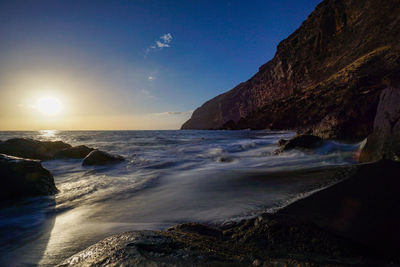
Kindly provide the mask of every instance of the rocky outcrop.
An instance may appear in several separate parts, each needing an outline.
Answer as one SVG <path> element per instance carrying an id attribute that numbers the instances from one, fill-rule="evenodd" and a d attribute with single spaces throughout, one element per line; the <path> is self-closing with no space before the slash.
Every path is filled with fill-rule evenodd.
<path id="1" fill-rule="evenodd" d="M 279 140 L 278 144 L 281 144 L 281 148 L 276 151 L 276 153 L 278 153 L 294 149 L 303 150 L 308 150 L 313 149 L 321 145 L 322 145 L 323 141 L 321 137 L 310 135 L 298 135 L 289 140 Z"/>
<path id="2" fill-rule="evenodd" d="M 396 0 L 326 0 L 320 3 L 300 28 L 278 45 L 277 51 L 273 59 L 259 68 L 258 72 L 252 78 L 229 91 L 210 100 L 194 111 L 190 120 L 183 124 L 182 129 L 242 129 L 246 128 L 257 129 L 288 129 L 311 128 L 314 134 L 326 138 L 363 138 L 372 132 L 373 123 L 381 91 L 385 88 L 382 78 L 388 74 L 400 72 L 400 2 Z"/>
<path id="3" fill-rule="evenodd" d="M 43 160 L 48 160 L 53 158 L 55 154 L 62 150 L 66 149 L 70 149 L 72 146 L 68 144 L 61 141 L 40 141 L 31 139 L 21 138 L 15 138 L 0 142 L 0 153 L 18 157 Z"/>
<path id="4" fill-rule="evenodd" d="M 69 144 L 65 143 L 61 141 L 42 141 L 24 138 L 15 138 L 0 142 L 0 152 L 8 155 L 25 158 L 36 159 L 41 160 L 64 159 L 69 158 L 78 159 L 82 159 L 86 157 L 94 149 L 83 145 L 73 147 Z"/>
<path id="5" fill-rule="evenodd" d="M 125 160 L 122 156 L 116 155 L 112 155 L 106 152 L 98 150 L 93 150 L 95 151 L 90 152 L 84 159 L 82 163 L 83 166 L 98 165 L 113 164 L 121 162 Z"/>
<path id="6" fill-rule="evenodd" d="M 384 159 L 400 160 L 400 75 L 396 77 L 388 77 L 386 80 L 387 88 L 382 91 L 374 123 L 374 128 L 372 134 L 368 137 L 365 145 L 362 149 L 359 159 L 359 161 L 364 162 L 374 161 Z"/>
<path id="7" fill-rule="evenodd" d="M 332 168 L 329 175 L 329 170 L 321 170 L 321 175 L 341 176 L 344 180 L 328 188 L 315 193 L 288 206 L 273 214 L 264 214 L 259 217 L 225 225 L 211 227 L 194 223 L 183 224 L 172 227 L 166 231 L 138 231 L 119 234 L 107 238 L 64 261 L 60 266 L 98 266 L 105 263 L 109 266 L 258 266 L 386 266 L 387 262 L 399 261 L 398 249 L 400 214 L 398 189 L 400 185 L 400 181 L 397 176 L 400 170 L 400 163 L 389 161 L 383 161 L 376 163 Z M 302 176 L 307 172 L 299 171 L 298 175 Z M 315 169 L 309 175 L 316 175 Z"/>
<path id="8" fill-rule="evenodd" d="M 264 215 L 258 218 L 241 223 L 230 228 L 217 230 L 211 227 L 199 224 L 179 225 L 165 231 L 138 231 L 122 233 L 107 238 L 62 262 L 59 266 L 100 266 L 105 262 L 110 266 L 253 266 L 292 266 L 332 266 L 336 266 L 340 262 L 336 260 L 338 255 L 342 256 L 341 262 L 348 263 L 355 262 L 359 264 L 367 262 L 361 257 L 354 259 L 346 258 L 342 255 L 357 255 L 349 245 L 337 238 L 316 228 L 281 217 Z M 205 234 L 197 231 L 200 227 L 203 231 L 214 232 L 218 235 Z M 308 255 L 304 257 L 294 254 L 303 252 L 309 248 Z M 320 258 L 312 259 L 309 255 L 318 252 Z M 261 240 L 265 235 L 271 239 L 264 238 L 265 242 Z M 328 257 L 329 253 L 336 256 Z M 283 254 L 290 251 L 292 254 Z"/>
<path id="9" fill-rule="evenodd" d="M 0 194 L 0 200 L 6 200 L 14 198 L 56 194 L 58 191 L 55 185 L 53 176 L 47 169 L 43 168 L 39 161 L 14 157 L 2 154 L 0 154 L 0 175 L 1 179 Z"/>
<path id="10" fill-rule="evenodd" d="M 55 154 L 53 158 L 58 159 L 68 158 L 73 159 L 80 159 L 84 158 L 95 149 L 88 147 L 84 145 L 74 147 L 66 148 L 56 153 Z"/>

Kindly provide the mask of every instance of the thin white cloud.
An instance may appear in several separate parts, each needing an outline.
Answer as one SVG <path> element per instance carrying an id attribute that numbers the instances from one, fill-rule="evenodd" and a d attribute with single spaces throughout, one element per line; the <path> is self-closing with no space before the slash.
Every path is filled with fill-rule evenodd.
<path id="1" fill-rule="evenodd" d="M 155 99 L 155 96 L 153 95 L 152 94 L 150 91 L 143 89 L 139 91 L 141 92 L 140 93 L 149 98 L 154 99 Z"/>
<path id="2" fill-rule="evenodd" d="M 173 39 L 173 37 L 171 33 L 166 33 L 162 35 L 150 46 L 150 47 L 145 50 L 145 55 L 148 55 L 150 52 L 162 50 L 164 48 L 166 48 L 171 47 L 171 43 Z"/>
<path id="3" fill-rule="evenodd" d="M 170 47 L 171 46 L 167 43 L 165 43 L 158 41 L 156 41 L 156 44 L 158 48 Z"/>
<path id="4" fill-rule="evenodd" d="M 158 72 L 159 74 L 158 70 L 154 70 L 156 71 L 153 71 L 147 74 L 147 80 L 152 81 L 157 79 L 158 77 Z"/>
<path id="5" fill-rule="evenodd" d="M 171 34 L 172 33 L 168 33 L 163 35 L 159 38 L 165 43 L 169 43 L 171 42 L 173 38 Z"/>

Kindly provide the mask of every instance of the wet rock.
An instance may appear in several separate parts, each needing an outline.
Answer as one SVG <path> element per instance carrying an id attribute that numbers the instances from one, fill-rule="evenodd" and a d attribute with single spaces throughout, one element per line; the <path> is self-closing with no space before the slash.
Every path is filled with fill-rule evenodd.
<path id="1" fill-rule="evenodd" d="M 276 151 L 276 153 L 279 153 L 284 151 L 293 150 L 291 149 L 305 150 L 314 149 L 319 146 L 323 143 L 323 139 L 317 136 L 309 135 L 297 135 L 291 139 L 286 142 L 282 142 L 283 144 L 281 148 Z"/>
<path id="2" fill-rule="evenodd" d="M 217 158 L 217 162 L 222 163 L 229 163 L 233 161 L 233 158 L 228 156 L 221 156 Z"/>
<path id="3" fill-rule="evenodd" d="M 85 250 L 71 257 L 57 266 L 100 266 L 107 262 L 106 266 L 160 266 L 156 265 L 161 261 L 154 260 L 154 255 L 151 255 L 151 247 L 163 247 L 168 250 L 168 244 L 171 242 L 169 238 L 161 236 L 161 235 L 154 231 L 138 231 L 136 232 L 129 232 L 115 235 L 105 239 L 91 246 Z M 172 265 L 164 265 L 168 267 Z"/>
<path id="4" fill-rule="evenodd" d="M 124 158 L 117 155 L 113 155 L 82 145 L 73 147 L 70 145 L 61 141 L 41 141 L 23 138 L 14 138 L 6 141 L 0 141 L 0 153 L 25 158 L 42 160 L 63 159 L 79 159 L 84 158 L 83 165 L 101 165 L 120 162 L 124 160 Z"/>
<path id="5" fill-rule="evenodd" d="M 45 195 L 52 195 L 57 193 L 58 191 L 55 185 L 53 176 L 48 170 L 42 167 L 41 163 L 37 160 L 26 159 L 0 154 L 0 175 L 1 179 L 0 196 L 0 200 L 5 200 L 15 198 Z"/>
<path id="6" fill-rule="evenodd" d="M 382 159 L 400 160 L 400 72 L 397 77 L 391 77 L 386 80 L 388 87 L 381 94 L 376 116 L 374 122 L 374 128 L 372 134 L 368 136 L 367 141 L 360 154 L 359 161 L 364 162 L 376 161 Z"/>
<path id="7" fill-rule="evenodd" d="M 71 145 L 68 144 L 61 141 L 40 141 L 31 139 L 21 138 L 15 138 L 0 142 L 0 153 L 18 157 L 43 160 L 48 160 L 53 158 L 56 153 L 62 150 L 71 148 Z"/>
<path id="8" fill-rule="evenodd" d="M 84 159 L 82 163 L 83 166 L 96 165 L 114 164 L 117 163 L 121 162 L 125 160 L 122 156 L 116 155 L 112 155 L 106 152 L 98 150 L 93 150 L 95 151 L 90 152 Z"/>
<path id="9" fill-rule="evenodd" d="M 255 259 L 252 264 L 254 266 L 261 266 L 262 264 L 262 263 L 259 259 Z"/>
<path id="10" fill-rule="evenodd" d="M 186 223 L 184 224 L 180 224 L 167 229 L 169 230 L 167 231 L 178 231 L 192 233 L 196 233 L 201 235 L 217 237 L 222 237 L 222 231 L 219 229 L 208 226 L 202 224 L 194 223 Z"/>
<path id="11" fill-rule="evenodd" d="M 55 153 L 54 158 L 57 159 L 68 158 L 75 159 L 79 159 L 84 158 L 95 149 L 88 147 L 84 145 L 79 145 L 81 146 L 72 147 L 64 149 Z"/>
<path id="12" fill-rule="evenodd" d="M 277 144 L 277 146 L 281 147 L 281 146 L 285 145 L 290 141 L 286 139 L 280 139 Z"/>

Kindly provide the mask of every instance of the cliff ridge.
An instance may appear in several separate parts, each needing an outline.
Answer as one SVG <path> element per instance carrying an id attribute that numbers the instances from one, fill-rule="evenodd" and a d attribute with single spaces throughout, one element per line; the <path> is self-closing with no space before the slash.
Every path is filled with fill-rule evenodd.
<path id="1" fill-rule="evenodd" d="M 182 129 L 311 129 L 313 133 L 325 138 L 365 138 L 372 130 L 380 93 L 386 87 L 382 81 L 386 75 L 400 75 L 400 2 L 395 0 L 326 0 L 320 3 L 296 31 L 278 45 L 274 58 L 260 67 L 258 72 L 249 80 L 238 85 L 229 91 L 210 100 L 194 111 L 192 117 L 182 125 Z"/>

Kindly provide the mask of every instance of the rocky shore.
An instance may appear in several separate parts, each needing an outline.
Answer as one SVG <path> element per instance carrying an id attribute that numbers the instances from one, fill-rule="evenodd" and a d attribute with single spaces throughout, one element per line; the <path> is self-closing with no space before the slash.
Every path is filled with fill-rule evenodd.
<path id="1" fill-rule="evenodd" d="M 297 31 L 279 45 L 277 53 L 273 60 L 264 65 L 254 77 L 230 91 L 211 100 L 195 111 L 191 119 L 183 125 L 182 129 L 232 129 L 251 128 L 296 129 L 308 135 L 299 135 L 290 140 L 280 140 L 277 153 L 292 149 L 299 149 L 311 152 L 324 141 L 320 138 L 350 139 L 367 137 L 359 154 L 360 164 L 332 169 L 318 174 L 332 176 L 340 182 L 289 205 L 273 214 L 263 214 L 255 218 L 229 224 L 209 226 L 192 223 L 178 225 L 164 231 L 138 231 L 119 234 L 107 238 L 64 261 L 60 266 L 298 266 L 386 266 L 400 263 L 398 248 L 400 217 L 399 175 L 400 171 L 400 128 L 399 21 L 400 3 L 390 0 L 368 1 L 340 1 L 327 0 L 322 2 Z M 307 175 L 318 175 L 315 171 Z"/>
<path id="2" fill-rule="evenodd" d="M 397 205 L 400 201 L 398 174 L 400 170 L 398 143 L 398 128 L 396 127 L 400 113 L 397 108 L 392 108 L 394 97 L 388 98 L 382 97 L 372 132 L 361 149 L 360 155 L 373 155 L 377 161 L 352 165 L 292 171 L 291 175 L 329 178 L 333 185 L 316 192 L 281 209 L 274 213 L 266 213 L 254 218 L 222 225 L 205 225 L 194 223 L 179 224 L 164 231 L 136 231 L 123 233 L 111 236 L 97 243 L 61 262 L 59 266 L 308 266 L 382 266 L 400 262 L 397 251 L 400 234 L 398 227 L 400 223 L 400 209 Z M 2 155 L 1 172 L 8 175 L 6 181 L 18 181 L 17 186 L 6 188 L 2 196 L 11 197 L 6 194 L 12 192 L 14 197 L 53 194 L 57 192 L 52 175 L 41 166 L 39 160 L 31 160 Z M 34 146 L 48 147 L 35 156 L 54 161 L 62 150 L 63 156 L 69 155 L 73 158 L 86 156 L 82 163 L 90 159 L 90 154 L 97 154 L 92 160 L 98 164 L 105 164 L 104 159 L 110 159 L 110 163 L 118 163 L 123 158 L 83 146 L 73 147 L 61 142 L 43 142 L 26 139 L 14 140 L 1 143 L 8 152 L 23 155 L 31 154 Z M 294 149 L 302 150 L 309 153 L 323 144 L 324 140 L 312 135 L 298 135 L 289 140 L 280 140 L 278 153 Z M 27 194 L 18 190 L 22 188 L 30 188 Z M 31 179 L 32 173 L 38 173 L 35 179 Z M 24 166 L 14 168 L 14 163 Z M 31 191 L 40 187 L 41 191 Z M 280 175 L 289 175 L 283 171 Z"/>
<path id="3" fill-rule="evenodd" d="M 138 231 L 119 234 L 107 238 L 64 261 L 59 266 L 243 266 L 381 266 L 399 262 L 398 249 L 400 214 L 398 189 L 400 185 L 399 175 L 400 171 L 399 128 L 400 111 L 396 101 L 397 89 L 390 89 L 382 94 L 372 133 L 367 139 L 360 152 L 360 161 L 367 159 L 379 160 L 374 162 L 310 171 L 298 171 L 297 175 L 328 176 L 337 183 L 289 205 L 273 214 L 263 214 L 255 218 L 232 223 L 228 225 L 209 226 L 192 223 L 177 225 L 165 231 Z M 310 135 L 299 135 L 289 140 L 280 140 L 278 153 L 291 149 L 300 149 L 312 153 L 312 150 L 322 144 L 323 139 Z"/>
<path id="4" fill-rule="evenodd" d="M 276 154 L 293 149 L 299 149 L 310 153 L 326 139 L 366 139 L 359 153 L 359 164 L 316 170 L 299 170 L 297 175 L 327 175 L 336 183 L 273 213 L 266 213 L 254 218 L 222 225 L 205 225 L 194 223 L 180 224 L 163 231 L 135 231 L 113 235 L 66 259 L 58 266 L 386 266 L 400 263 L 398 251 L 400 236 L 400 193 L 400 49 L 399 45 L 400 27 L 400 5 L 398 0 L 324 0 L 295 33 L 279 44 L 276 55 L 271 61 L 260 67 L 259 72 L 248 81 L 209 101 L 195 111 L 191 119 L 183 125 L 182 129 L 296 129 L 307 134 L 300 134 L 289 140 L 281 140 Z M 122 157 L 83 146 L 74 147 L 63 142 L 44 142 L 28 139 L 11 139 L 0 143 L 0 171 L 3 181 L 0 200 L 20 197 L 55 194 L 57 191 L 52 174 L 41 166 L 40 160 L 53 160 L 67 158 L 82 159 L 83 166 L 117 163 L 123 161 Z"/>
<path id="5" fill-rule="evenodd" d="M 254 218 L 222 225 L 205 225 L 194 223 L 187 223 L 175 226 L 163 231 L 135 231 L 114 235 L 63 261 L 59 266 L 300 266 L 334 266 L 387 265 L 400 262 L 397 252 L 397 242 L 400 237 L 398 226 L 400 222 L 400 211 L 397 204 L 400 200 L 398 173 L 400 173 L 400 163 L 396 161 L 399 154 L 396 146 L 387 145 L 377 147 L 373 138 L 365 142 L 378 149 L 379 161 L 348 166 L 330 167 L 293 171 L 296 176 L 329 177 L 333 185 L 295 202 L 274 213 L 266 213 Z M 5 178 L 6 186 L 2 188 L 2 200 L 18 197 L 26 197 L 38 195 L 48 195 L 58 193 L 51 173 L 42 167 L 39 160 L 19 158 L 2 154 L 0 162 L 0 171 Z M 294 149 L 303 150 L 307 153 L 313 153 L 313 149 L 323 144 L 323 139 L 310 135 L 299 135 L 289 140 L 280 140 L 278 152 Z M 97 151 L 83 146 L 63 148 L 62 142 L 56 142 L 57 147 L 61 147 L 65 156 L 68 150 L 73 152 L 71 158 L 75 158 L 77 151 L 91 151 L 85 158 Z M 384 137 L 396 142 L 397 131 L 388 133 L 384 128 L 388 126 L 379 119 L 375 125 L 374 132 L 386 132 Z M 44 145 L 39 141 L 22 139 L 4 143 Z M 388 113 L 388 109 L 382 106 L 379 110 L 392 116 L 386 116 L 382 121 L 399 117 L 397 110 Z M 101 152 L 99 164 L 103 164 L 103 157 L 111 157 L 111 163 L 121 161 L 120 157 Z M 21 145 L 16 145 L 19 154 L 31 153 L 31 145 L 23 149 Z M 369 153 L 370 149 L 365 145 L 360 154 Z M 51 158 L 47 148 L 44 152 L 47 158 Z M 54 143 L 45 143 L 46 146 L 55 147 Z M 54 155 L 59 155 L 59 151 L 53 151 Z M 9 153 L 14 150 L 8 147 Z M 289 175 L 283 172 L 279 175 Z"/>
<path id="6" fill-rule="evenodd" d="M 364 265 L 377 266 L 398 262 L 397 245 L 400 235 L 397 228 L 400 222 L 399 209 L 396 203 L 400 202 L 400 195 L 396 192 L 400 184 L 397 175 L 400 170 L 400 163 L 389 161 L 336 168 L 324 172 L 324 175 L 334 175 L 344 181 L 296 202 L 272 214 L 263 214 L 255 218 L 225 225 L 209 226 L 193 223 L 181 224 L 164 231 L 137 231 L 118 234 L 105 239 L 64 261 L 59 266 L 236 266 L 357 266 Z"/>
<path id="7" fill-rule="evenodd" d="M 124 161 L 123 157 L 111 154 L 82 145 L 74 147 L 62 141 L 43 141 L 21 138 L 14 138 L 4 141 L 0 141 L 0 173 L 2 180 L 2 186 L 0 190 L 0 200 L 7 200 L 28 197 L 56 194 L 58 191 L 55 185 L 53 175 L 41 165 L 41 160 L 74 159 L 83 159 L 82 166 L 113 164 Z"/>

